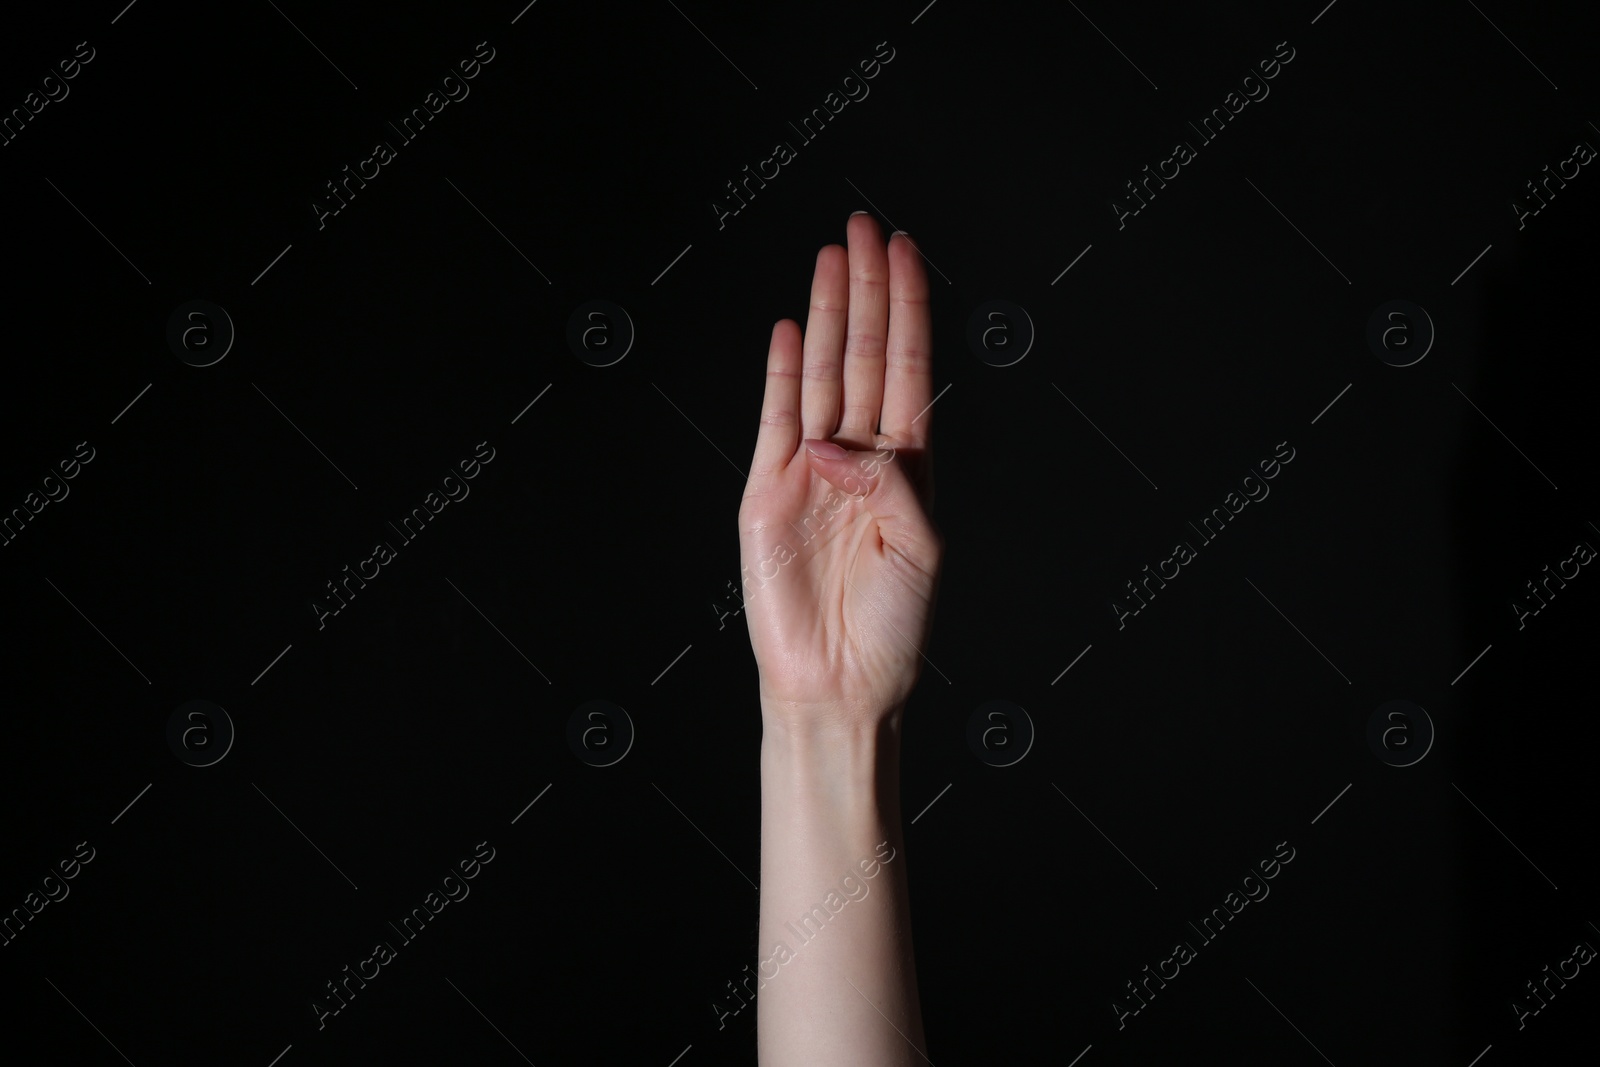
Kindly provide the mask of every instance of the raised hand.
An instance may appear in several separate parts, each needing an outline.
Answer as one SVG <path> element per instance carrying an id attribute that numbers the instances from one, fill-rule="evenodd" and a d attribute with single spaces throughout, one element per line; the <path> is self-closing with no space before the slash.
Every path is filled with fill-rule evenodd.
<path id="1" fill-rule="evenodd" d="M 763 713 L 789 724 L 859 726 L 882 720 L 902 707 L 918 677 L 933 610 L 943 542 L 927 515 L 931 504 L 931 325 L 926 272 L 910 238 L 897 232 L 885 248 L 879 227 L 869 215 L 858 212 L 847 221 L 848 249 L 829 244 L 818 252 L 804 337 L 794 320 L 780 320 L 772 332 L 759 434 L 739 517 L 746 617 L 759 670 Z"/>

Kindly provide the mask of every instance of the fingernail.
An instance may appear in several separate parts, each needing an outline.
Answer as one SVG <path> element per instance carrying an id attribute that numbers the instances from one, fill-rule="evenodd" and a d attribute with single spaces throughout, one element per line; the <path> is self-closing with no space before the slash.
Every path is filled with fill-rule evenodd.
<path id="1" fill-rule="evenodd" d="M 901 230 L 896 230 L 891 235 L 891 240 L 893 236 L 903 236 L 909 241 L 912 239 L 908 232 Z"/>
<path id="2" fill-rule="evenodd" d="M 859 210 L 852 212 L 851 217 L 858 215 L 867 214 L 869 213 L 864 210 Z"/>
<path id="3" fill-rule="evenodd" d="M 828 441 L 813 439 L 805 439 L 803 443 L 809 452 L 819 458 L 834 460 L 846 458 L 848 454 L 847 450 L 838 445 Z"/>

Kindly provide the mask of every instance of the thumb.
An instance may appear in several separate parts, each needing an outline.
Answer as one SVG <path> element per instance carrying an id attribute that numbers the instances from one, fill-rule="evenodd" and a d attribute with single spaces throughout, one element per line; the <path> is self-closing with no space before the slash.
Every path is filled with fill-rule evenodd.
<path id="1" fill-rule="evenodd" d="M 803 443 L 807 451 L 810 467 L 828 483 L 851 497 L 863 500 L 868 512 L 878 519 L 883 540 L 905 555 L 930 544 L 934 539 L 916 490 L 903 463 L 897 462 L 896 450 L 887 442 L 875 450 L 852 451 L 826 440 L 806 439 Z"/>

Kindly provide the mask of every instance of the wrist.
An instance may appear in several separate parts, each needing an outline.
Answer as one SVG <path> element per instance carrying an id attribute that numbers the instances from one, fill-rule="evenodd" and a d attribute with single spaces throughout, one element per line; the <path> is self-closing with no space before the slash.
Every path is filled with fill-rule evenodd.
<path id="1" fill-rule="evenodd" d="M 892 719 L 898 721 L 904 709 L 905 700 L 881 700 L 874 698 L 843 698 L 814 701 L 781 698 L 768 695 L 763 685 L 759 698 L 762 717 L 767 724 L 787 728 L 804 728 L 819 734 L 848 734 L 867 724 L 875 724 Z"/>
<path id="2" fill-rule="evenodd" d="M 868 715 L 810 715 L 793 706 L 775 706 L 763 703 L 764 726 L 760 760 L 763 795 L 769 799 L 815 812 L 832 822 L 877 823 L 886 817 L 897 816 L 901 706 Z"/>

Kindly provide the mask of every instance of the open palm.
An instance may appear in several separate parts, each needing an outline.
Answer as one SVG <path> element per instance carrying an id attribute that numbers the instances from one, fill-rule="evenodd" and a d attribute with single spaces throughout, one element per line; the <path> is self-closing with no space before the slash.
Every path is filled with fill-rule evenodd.
<path id="1" fill-rule="evenodd" d="M 773 327 L 758 438 L 739 517 L 747 621 L 759 669 L 764 712 L 792 721 L 851 725 L 882 719 L 903 705 L 918 676 L 932 615 L 943 544 L 931 521 L 931 330 L 926 272 L 909 238 L 897 233 L 886 247 L 872 217 L 858 212 L 847 222 L 848 250 L 831 244 L 818 252 L 805 335 L 792 319 Z"/>

